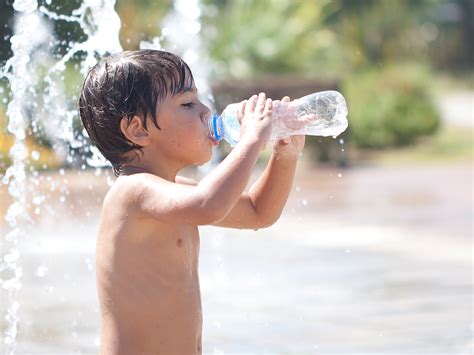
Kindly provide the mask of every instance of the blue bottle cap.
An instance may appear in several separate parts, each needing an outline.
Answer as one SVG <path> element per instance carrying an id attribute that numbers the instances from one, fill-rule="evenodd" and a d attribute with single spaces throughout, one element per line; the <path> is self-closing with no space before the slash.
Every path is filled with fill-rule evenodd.
<path id="1" fill-rule="evenodd" d="M 212 134 L 215 140 L 218 142 L 222 139 L 222 137 L 219 133 L 217 126 L 217 119 L 220 117 L 215 113 L 214 113 L 211 119 L 212 121 Z"/>

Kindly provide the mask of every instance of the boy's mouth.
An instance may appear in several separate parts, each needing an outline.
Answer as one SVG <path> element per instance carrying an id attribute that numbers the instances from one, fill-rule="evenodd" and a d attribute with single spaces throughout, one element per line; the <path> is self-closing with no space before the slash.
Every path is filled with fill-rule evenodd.
<path id="1" fill-rule="evenodd" d="M 213 143 L 216 147 L 218 145 L 218 141 L 213 138 L 214 137 L 209 137 L 209 138 Z"/>

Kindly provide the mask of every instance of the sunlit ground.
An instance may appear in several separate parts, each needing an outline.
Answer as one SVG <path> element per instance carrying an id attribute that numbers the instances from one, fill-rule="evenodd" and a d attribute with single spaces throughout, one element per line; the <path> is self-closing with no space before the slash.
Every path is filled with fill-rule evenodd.
<path id="1" fill-rule="evenodd" d="M 472 200 L 472 167 L 470 161 L 461 160 L 435 165 L 364 166 L 343 170 L 318 167 L 306 162 L 300 165 L 289 202 L 280 221 L 270 228 L 254 232 L 205 227 L 201 231 L 201 253 L 200 266 L 204 321 L 204 352 L 239 352 L 302 353 L 320 352 L 365 353 L 469 353 L 472 346 Z M 99 324 L 94 275 L 94 247 L 100 202 L 108 187 L 106 174 L 97 176 L 91 171 L 80 173 L 67 171 L 63 174 L 45 173 L 34 195 L 47 197 L 44 203 L 31 207 L 36 222 L 29 227 L 20 243 L 23 283 L 19 296 L 21 306 L 17 353 L 51 351 L 94 353 L 98 349 Z M 55 191 L 50 191 L 48 177 L 57 182 Z M 2 190 L 2 202 L 7 194 Z"/>

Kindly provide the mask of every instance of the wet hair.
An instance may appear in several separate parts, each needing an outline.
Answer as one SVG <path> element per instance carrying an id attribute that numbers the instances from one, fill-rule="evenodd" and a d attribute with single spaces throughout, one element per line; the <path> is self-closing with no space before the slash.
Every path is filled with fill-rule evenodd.
<path id="1" fill-rule="evenodd" d="M 131 161 L 132 157 L 125 154 L 131 151 L 141 151 L 141 146 L 133 143 L 125 137 L 120 128 L 120 122 L 124 117 L 130 123 L 135 114 L 140 117 L 146 130 L 147 120 L 151 119 L 156 128 L 160 129 L 157 119 L 158 105 L 169 95 L 175 95 L 190 89 L 193 85 L 193 78 L 190 68 L 181 58 L 169 52 L 157 50 L 136 50 L 112 55 L 104 58 L 90 70 L 84 81 L 79 100 L 79 111 L 82 122 L 91 140 L 107 160 L 111 163 L 116 176 L 120 175 L 124 163 Z"/>

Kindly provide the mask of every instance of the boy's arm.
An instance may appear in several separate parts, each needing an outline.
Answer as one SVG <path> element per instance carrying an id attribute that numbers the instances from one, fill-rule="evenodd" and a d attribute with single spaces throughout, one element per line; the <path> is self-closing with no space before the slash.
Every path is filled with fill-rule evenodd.
<path id="1" fill-rule="evenodd" d="M 238 202 L 226 217 L 214 225 L 226 227 L 248 229 L 255 229 L 269 226 L 275 223 L 280 216 L 288 198 L 292 185 L 297 162 L 305 143 L 305 135 L 297 135 L 275 141 L 273 145 L 273 153 L 265 170 L 261 176 L 251 187 L 248 194 L 243 194 Z M 289 102 L 290 98 L 286 95 L 281 102 Z"/>
<path id="2" fill-rule="evenodd" d="M 268 140 L 271 133 L 271 100 L 265 100 L 265 95 L 261 94 L 258 98 L 253 97 L 241 108 L 243 117 L 242 126 L 242 140 L 237 146 L 216 169 L 199 182 L 198 186 L 189 186 L 173 183 L 151 174 L 133 175 L 125 178 L 137 180 L 127 184 L 132 187 L 124 190 L 130 200 L 131 211 L 170 223 L 185 223 L 197 225 L 211 224 L 225 217 L 238 201 L 248 182 L 252 171 L 262 147 Z"/>
<path id="3" fill-rule="evenodd" d="M 274 153 L 270 159 L 265 170 L 256 182 L 253 184 L 248 193 L 243 193 L 236 204 L 224 218 L 212 224 L 216 226 L 245 229 L 254 229 L 263 228 L 271 225 L 276 222 L 281 214 L 288 197 L 292 185 L 297 159 L 298 158 L 280 159 Z M 198 182 L 188 178 L 178 176 L 175 182 L 187 185 L 192 185 L 196 186 Z"/>
<path id="4" fill-rule="evenodd" d="M 248 193 L 243 193 L 236 204 L 231 210 L 223 219 L 212 224 L 217 226 L 233 228 L 248 229 L 255 229 L 267 227 L 275 223 L 279 218 L 286 203 L 292 185 L 298 157 L 300 152 L 304 145 L 305 136 L 296 136 L 289 139 L 281 140 L 275 144 L 276 148 L 269 161 L 266 168 L 258 180 L 253 184 Z M 182 177 L 177 177 L 177 182 L 182 184 L 191 185 L 199 184 L 194 180 Z M 288 154 L 288 149 L 294 149 L 294 153 Z M 281 154 L 282 149 L 286 150 L 287 154 Z"/>
<path id="5" fill-rule="evenodd" d="M 257 181 L 253 184 L 248 193 L 242 195 L 238 202 L 226 217 L 214 225 L 225 227 L 247 229 L 255 229 L 267 227 L 275 223 L 280 216 L 286 203 L 292 185 L 297 162 L 297 157 L 279 157 L 273 153 L 270 159 L 265 170 Z"/>

